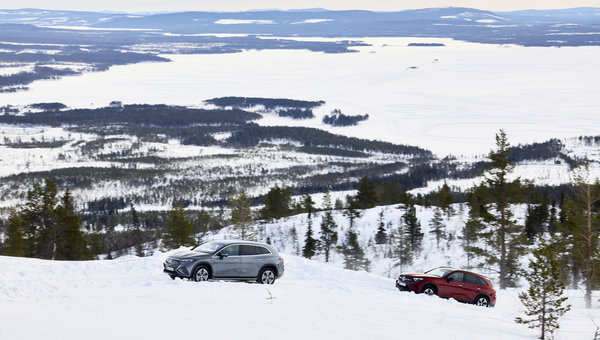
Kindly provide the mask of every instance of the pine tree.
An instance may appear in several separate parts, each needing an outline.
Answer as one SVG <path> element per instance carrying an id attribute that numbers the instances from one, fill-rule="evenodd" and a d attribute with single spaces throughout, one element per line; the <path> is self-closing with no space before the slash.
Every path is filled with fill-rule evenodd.
<path id="1" fill-rule="evenodd" d="M 310 218 L 308 221 L 308 226 L 307 231 L 305 237 L 305 242 L 304 246 L 302 250 L 302 256 L 306 258 L 310 259 L 316 254 L 318 246 L 317 244 L 318 242 L 317 240 L 313 238 L 312 221 Z"/>
<path id="2" fill-rule="evenodd" d="M 560 280 L 560 272 L 557 255 L 557 246 L 554 244 L 542 242 L 538 248 L 533 251 L 533 258 L 529 264 L 530 272 L 525 275 L 529 285 L 528 290 L 519 294 L 519 297 L 526 309 L 526 318 L 518 317 L 514 320 L 518 323 L 526 324 L 531 328 L 541 328 L 541 333 L 540 339 L 547 339 L 548 334 L 551 339 L 554 332 L 559 327 L 558 319 L 570 310 L 571 305 L 564 305 L 568 298 L 563 295 L 564 285 Z"/>
<path id="3" fill-rule="evenodd" d="M 521 237 L 521 227 L 517 225 L 510 208 L 510 203 L 520 195 L 521 188 L 519 179 L 509 182 L 508 177 L 515 165 L 509 161 L 509 157 L 511 149 L 504 131 L 500 129 L 500 133 L 496 135 L 496 143 L 497 149 L 490 152 L 489 157 L 491 161 L 486 174 L 486 182 L 494 211 L 491 210 L 483 216 L 484 220 L 490 227 L 490 231 L 484 239 L 488 247 L 484 249 L 479 249 L 478 254 L 483 257 L 488 265 L 498 266 L 500 290 L 515 285 L 519 270 L 518 259 L 523 252 L 523 241 Z"/>
<path id="4" fill-rule="evenodd" d="M 362 269 L 368 272 L 370 267 L 370 262 L 365 256 L 364 250 L 363 250 L 358 241 L 358 233 L 351 228 L 349 228 L 346 236 L 346 240 L 341 247 L 341 251 L 344 257 L 344 268 L 352 270 L 357 270 Z"/>
<path id="5" fill-rule="evenodd" d="M 577 282 L 577 271 L 581 272 L 585 287 L 585 299 L 586 308 L 591 308 L 591 298 L 593 287 L 598 275 L 596 269 L 600 260 L 598 253 L 600 225 L 600 216 L 597 206 L 600 201 L 600 182 L 591 183 L 588 166 L 576 167 L 573 176 L 573 197 L 566 198 L 563 205 L 564 221 L 560 226 L 560 230 L 565 236 L 563 242 L 568 250 L 573 273 L 573 281 L 575 287 Z"/>
<path id="6" fill-rule="evenodd" d="M 23 234 L 22 230 L 23 226 L 22 220 L 15 210 L 11 209 L 9 217 L 8 224 L 6 231 L 6 236 L 4 254 L 10 256 L 24 256 L 25 252 Z"/>
<path id="7" fill-rule="evenodd" d="M 405 226 L 408 233 L 411 251 L 418 255 L 421 249 L 422 245 L 422 240 L 424 235 L 421 231 L 421 225 L 416 215 L 416 209 L 413 203 L 409 203 L 406 208 L 406 212 L 402 215 L 403 225 Z"/>
<path id="8" fill-rule="evenodd" d="M 163 236 L 163 244 L 166 249 L 174 249 L 183 246 L 188 246 L 192 245 L 194 241 L 191 234 L 193 227 L 192 223 L 186 219 L 183 207 L 179 204 L 175 204 L 172 210 L 168 214 L 166 224 L 166 232 Z"/>
<path id="9" fill-rule="evenodd" d="M 431 228 L 429 232 L 435 236 L 436 242 L 437 247 L 439 248 L 440 240 L 444 239 L 446 238 L 445 225 L 443 221 L 442 214 L 442 210 L 437 207 L 434 210 L 434 215 L 430 222 Z"/>
<path id="10" fill-rule="evenodd" d="M 384 216 L 384 211 L 385 210 L 381 209 L 378 219 L 378 226 L 377 231 L 375 236 L 375 240 L 376 244 L 386 244 L 388 241 L 387 235 L 385 227 Z"/>
<path id="11" fill-rule="evenodd" d="M 373 186 L 368 178 L 365 175 L 359 182 L 358 191 L 354 199 L 356 207 L 362 209 L 366 209 L 374 207 L 377 203 L 377 197 Z"/>
<path id="12" fill-rule="evenodd" d="M 144 257 L 143 246 L 143 241 L 142 237 L 141 224 L 137 212 L 132 203 L 130 207 L 132 218 L 132 233 L 136 255 L 139 257 Z"/>
<path id="13" fill-rule="evenodd" d="M 244 190 L 242 190 L 236 195 L 229 196 L 229 201 L 232 206 L 231 219 L 233 226 L 233 231 L 237 233 L 237 237 L 243 240 L 250 240 L 255 241 L 256 239 L 255 231 L 251 228 L 252 216 L 249 201 Z"/>
<path id="14" fill-rule="evenodd" d="M 312 219 L 312 214 L 315 210 L 315 203 L 312 198 L 309 194 L 306 194 L 302 196 L 302 207 L 304 211 L 308 214 L 308 219 Z"/>
<path id="15" fill-rule="evenodd" d="M 320 243 L 321 247 L 325 254 L 325 261 L 329 263 L 330 252 L 337 242 L 338 238 L 337 230 L 337 225 L 334 220 L 331 211 L 327 210 L 322 218 L 321 225 L 320 236 Z"/>

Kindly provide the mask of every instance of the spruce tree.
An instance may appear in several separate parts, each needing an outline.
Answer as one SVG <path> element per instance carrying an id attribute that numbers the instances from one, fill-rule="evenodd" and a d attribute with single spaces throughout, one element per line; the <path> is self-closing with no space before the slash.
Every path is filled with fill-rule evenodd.
<path id="1" fill-rule="evenodd" d="M 305 237 L 305 242 L 304 246 L 302 250 L 302 256 L 306 258 L 310 259 L 316 254 L 318 246 L 317 244 L 318 242 L 314 237 L 313 239 L 312 221 L 310 218 L 308 221 L 308 226 L 307 231 Z"/>
<path id="2" fill-rule="evenodd" d="M 144 256 L 143 247 L 143 243 L 141 227 L 141 223 L 138 216 L 137 212 L 132 203 L 130 207 L 132 219 L 132 236 L 136 254 L 139 258 Z"/>
<path id="3" fill-rule="evenodd" d="M 381 209 L 378 219 L 378 226 L 377 231 L 375 236 L 375 240 L 376 244 L 386 244 L 388 241 L 388 239 L 385 227 L 384 216 L 384 211 L 385 210 Z"/>
<path id="4" fill-rule="evenodd" d="M 325 254 L 325 261 L 329 263 L 330 252 L 337 242 L 338 238 L 337 230 L 337 224 L 336 224 L 331 211 L 326 211 L 322 218 L 321 224 L 320 235 L 320 243 L 321 247 Z"/>
<path id="5" fill-rule="evenodd" d="M 166 231 L 163 237 L 163 246 L 167 249 L 174 249 L 183 246 L 188 246 L 192 245 L 194 241 L 191 234 L 193 227 L 192 223 L 186 219 L 183 207 L 179 204 L 175 204 L 172 210 L 168 214 L 166 224 Z"/>
<path id="6" fill-rule="evenodd" d="M 11 209 L 9 217 L 8 224 L 6 231 L 6 236 L 4 254 L 10 256 L 24 256 L 25 252 L 23 234 L 22 230 L 23 226 L 22 220 L 15 210 Z"/>
<path id="7" fill-rule="evenodd" d="M 434 210 L 434 215 L 430 222 L 430 229 L 429 233 L 434 235 L 436 240 L 436 244 L 439 249 L 440 240 L 441 240 L 446 238 L 445 225 L 443 221 L 442 214 L 442 210 L 437 206 Z"/>
<path id="8" fill-rule="evenodd" d="M 529 284 L 528 290 L 519 294 L 519 297 L 526 309 L 525 313 L 526 317 L 518 317 L 514 320 L 518 323 L 526 324 L 531 328 L 540 328 L 541 332 L 540 339 L 552 338 L 554 331 L 559 328 L 558 319 L 570 310 L 571 305 L 564 305 L 568 298 L 563 295 L 564 289 L 564 285 L 560 279 L 560 271 L 557 254 L 558 248 L 555 244 L 542 242 L 538 248 L 533 251 L 533 258 L 529 264 L 530 272 L 524 275 Z"/>
<path id="9" fill-rule="evenodd" d="M 410 238 L 410 234 L 401 217 L 398 222 L 398 227 L 392 235 L 393 256 L 398 260 L 395 263 L 395 265 L 400 267 L 400 271 L 402 272 L 405 266 L 413 264 L 412 263 L 414 255 L 411 246 Z"/>
<path id="10" fill-rule="evenodd" d="M 231 219 L 233 226 L 233 230 L 237 237 L 243 240 L 248 240 L 255 241 L 256 237 L 254 229 L 251 227 L 252 217 L 249 201 L 244 190 L 242 190 L 236 195 L 229 196 L 229 201 L 232 206 Z"/>
<path id="11" fill-rule="evenodd" d="M 440 189 L 440 190 L 437 194 L 437 204 L 444 212 L 449 218 L 454 212 L 451 205 L 455 202 L 451 191 L 449 186 L 445 183 Z"/>
<path id="12" fill-rule="evenodd" d="M 416 215 L 416 209 L 414 204 L 409 203 L 406 208 L 405 212 L 402 216 L 403 223 L 408 233 L 411 251 L 418 255 L 422 247 L 422 240 L 424 235 L 421 230 L 421 225 Z"/>
<path id="13" fill-rule="evenodd" d="M 373 186 L 368 178 L 365 175 L 359 182 L 358 191 L 356 195 L 354 200 L 357 207 L 361 209 L 366 209 L 374 207 L 377 203 L 377 197 Z"/>
<path id="14" fill-rule="evenodd" d="M 304 212 L 308 214 L 308 219 L 312 219 L 312 215 L 315 210 L 315 203 L 312 198 L 309 194 L 306 194 L 302 196 L 302 201 L 301 199 L 302 205 L 302 209 L 303 207 Z"/>
<path id="15" fill-rule="evenodd" d="M 569 251 L 573 274 L 574 287 L 577 282 L 577 270 L 581 271 L 585 287 L 585 299 L 586 308 L 591 308 L 591 295 L 598 274 L 596 270 L 599 261 L 598 254 L 600 227 L 600 216 L 597 205 L 600 201 L 600 182 L 591 182 L 588 167 L 584 166 L 575 168 L 573 175 L 573 192 L 572 197 L 566 198 L 563 205 L 564 215 L 564 221 L 559 228 L 564 235 L 563 242 Z"/>
<path id="16" fill-rule="evenodd" d="M 358 233 L 351 228 L 349 228 L 347 232 L 345 241 L 341 247 L 341 251 L 344 257 L 344 268 L 352 270 L 357 270 L 361 269 L 369 272 L 370 262 L 365 256 L 364 250 L 363 250 L 358 241 Z"/>
<path id="17" fill-rule="evenodd" d="M 333 208 L 333 204 L 330 192 L 331 191 L 327 190 L 324 195 L 323 200 L 323 210 L 330 210 Z"/>
<path id="18" fill-rule="evenodd" d="M 348 196 L 346 200 L 346 206 L 344 212 L 343 210 L 343 214 L 349 221 L 349 227 L 351 230 L 354 226 L 354 220 L 361 217 L 361 212 L 358 208 L 358 206 L 356 200 Z"/>
<path id="19" fill-rule="evenodd" d="M 55 228 L 58 236 L 56 240 L 57 249 L 54 253 L 55 259 L 70 260 L 87 260 L 92 258 L 87 247 L 87 242 L 82 230 L 83 222 L 80 216 L 75 213 L 74 202 L 69 189 L 67 189 L 61 199 L 60 204 L 56 209 L 56 215 L 57 225 Z"/>

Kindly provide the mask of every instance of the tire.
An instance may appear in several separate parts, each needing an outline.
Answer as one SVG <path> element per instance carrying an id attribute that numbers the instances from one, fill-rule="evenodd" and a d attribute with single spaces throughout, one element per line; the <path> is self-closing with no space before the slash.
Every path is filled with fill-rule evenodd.
<path id="1" fill-rule="evenodd" d="M 276 278 L 275 272 L 272 268 L 268 267 L 263 269 L 262 269 L 259 274 L 257 280 L 258 283 L 265 284 L 272 284 L 275 282 Z"/>
<path id="2" fill-rule="evenodd" d="M 473 303 L 474 304 L 478 306 L 486 307 L 490 307 L 490 302 L 488 297 L 483 295 L 481 295 L 476 297 Z"/>
<path id="3" fill-rule="evenodd" d="M 176 277 L 173 275 L 169 275 L 169 277 L 173 280 L 175 280 Z"/>
<path id="4" fill-rule="evenodd" d="M 437 290 L 435 286 L 429 285 L 425 285 L 427 286 L 423 287 L 422 292 L 423 294 L 431 296 L 433 295 L 437 295 Z"/>
<path id="5" fill-rule="evenodd" d="M 202 265 L 198 267 L 197 267 L 193 274 L 192 279 L 197 282 L 201 282 L 208 281 L 210 278 L 210 273 L 209 269 L 206 266 Z"/>

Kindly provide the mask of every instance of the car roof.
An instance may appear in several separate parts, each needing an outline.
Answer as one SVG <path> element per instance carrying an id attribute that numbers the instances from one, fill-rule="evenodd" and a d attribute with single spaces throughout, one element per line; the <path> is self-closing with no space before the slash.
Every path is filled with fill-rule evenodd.
<path id="1" fill-rule="evenodd" d="M 214 242 L 221 243 L 225 245 L 232 244 L 243 244 L 252 245 L 267 246 L 267 247 L 270 245 L 266 244 L 252 241 L 240 240 L 212 240 L 209 242 Z"/>

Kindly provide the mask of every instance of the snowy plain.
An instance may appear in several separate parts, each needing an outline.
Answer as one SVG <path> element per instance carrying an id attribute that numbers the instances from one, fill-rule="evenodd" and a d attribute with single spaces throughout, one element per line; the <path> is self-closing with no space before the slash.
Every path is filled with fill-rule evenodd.
<path id="1" fill-rule="evenodd" d="M 157 103 L 202 106 L 204 100 L 221 96 L 281 97 L 308 100 L 325 100 L 327 104 L 316 111 L 317 118 L 306 121 L 287 123 L 322 128 L 339 134 L 421 146 L 430 149 L 439 155 L 482 154 L 492 149 L 497 129 L 504 128 L 513 144 L 584 135 L 595 135 L 600 129 L 600 124 L 595 117 L 600 107 L 600 64 L 596 62 L 600 47 L 552 48 L 476 44 L 446 39 L 418 38 L 350 38 L 367 42 L 372 46 L 356 47 L 357 53 L 329 54 L 297 50 L 246 51 L 242 53 L 205 55 L 166 55 L 172 62 L 115 66 L 106 72 L 85 74 L 53 81 L 38 81 L 32 84 L 28 92 L 0 93 L 0 105 L 25 105 L 38 102 L 62 102 L 71 107 L 101 107 L 116 99 L 126 103 Z M 335 128 L 321 124 L 321 117 L 337 107 L 347 114 L 370 114 L 370 119 L 355 127 Z M 408 47 L 410 42 L 443 43 L 442 47 Z M 281 118 L 269 116 L 258 123 L 265 125 L 282 124 Z"/>

